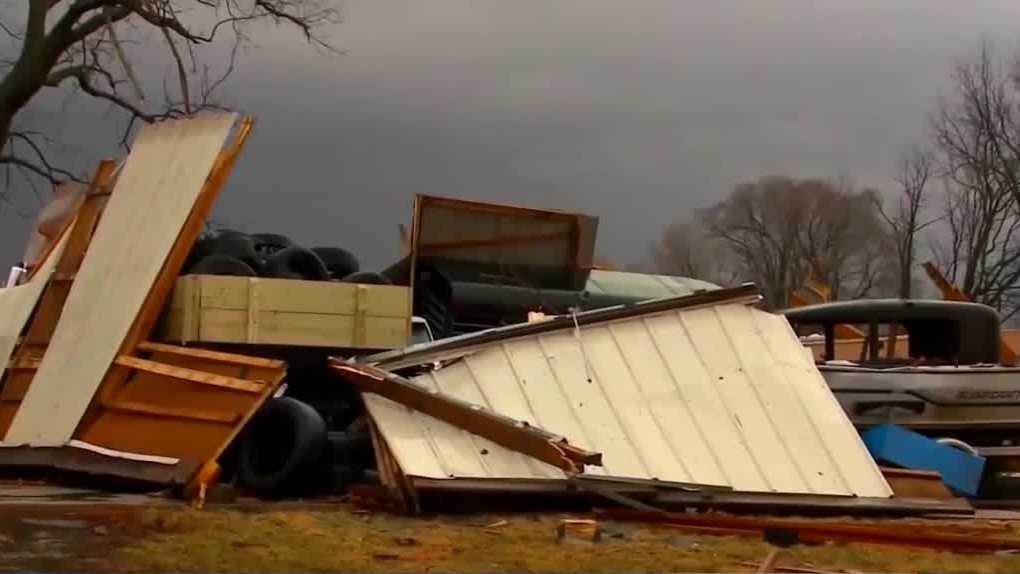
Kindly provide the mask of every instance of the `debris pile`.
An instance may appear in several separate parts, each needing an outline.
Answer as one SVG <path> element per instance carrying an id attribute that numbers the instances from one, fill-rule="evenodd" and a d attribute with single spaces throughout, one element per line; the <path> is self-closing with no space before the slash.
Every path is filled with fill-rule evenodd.
<path id="1" fill-rule="evenodd" d="M 25 277 L 0 293 L 0 468 L 44 467 L 147 483 L 201 500 L 213 483 L 230 483 L 265 497 L 347 493 L 384 499 L 407 511 L 440 510 L 451 500 L 481 508 L 524 495 L 532 504 L 564 499 L 607 506 L 608 518 L 660 521 L 688 529 L 759 534 L 764 528 L 796 528 L 805 537 L 901 540 L 905 536 L 878 530 L 792 526 L 786 522 L 669 514 L 682 509 L 848 514 L 969 514 L 980 486 L 985 460 L 891 425 L 860 434 L 787 317 L 757 308 L 761 298 L 753 285 L 724 288 L 702 282 L 591 269 L 597 220 L 588 216 L 418 196 L 404 259 L 380 273 L 365 273 L 352 253 L 338 247 L 303 248 L 284 236 L 223 230 L 203 234 L 203 224 L 253 124 L 232 114 L 208 114 L 145 126 L 124 162 L 103 161 L 87 189 L 65 195 L 47 220 L 50 232 L 33 239 Z M 597 523 L 566 522 L 560 535 L 599 536 Z M 944 539 L 966 549 L 1001 549 L 996 540 Z"/>

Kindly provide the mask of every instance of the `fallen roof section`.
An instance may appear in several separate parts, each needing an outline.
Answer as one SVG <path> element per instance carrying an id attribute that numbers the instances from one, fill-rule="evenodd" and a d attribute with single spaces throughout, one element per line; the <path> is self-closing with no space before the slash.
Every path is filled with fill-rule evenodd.
<path id="1" fill-rule="evenodd" d="M 237 118 L 236 114 L 208 114 L 186 121 L 168 121 L 141 128 L 73 284 L 50 345 L 4 440 L 8 443 L 36 446 L 61 446 L 70 439 L 128 333 L 196 201 Z"/>
<path id="2" fill-rule="evenodd" d="M 893 492 L 784 317 L 747 306 L 756 290 L 746 287 L 667 299 L 489 331 L 385 357 L 378 365 L 389 369 L 457 358 L 461 359 L 414 378 L 414 382 L 430 392 L 446 394 L 567 437 L 579 447 L 603 453 L 603 466 L 586 472 L 627 478 L 728 487 L 738 491 L 889 498 Z M 381 397 L 366 395 L 366 406 L 404 475 L 429 479 L 548 479 L 559 470 L 538 466 L 501 447 L 483 443 L 464 430 Z"/>

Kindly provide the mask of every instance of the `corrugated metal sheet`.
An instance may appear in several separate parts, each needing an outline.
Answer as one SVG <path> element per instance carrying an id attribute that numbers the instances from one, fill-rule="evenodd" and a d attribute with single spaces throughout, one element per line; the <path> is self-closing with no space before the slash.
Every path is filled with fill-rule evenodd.
<path id="1" fill-rule="evenodd" d="M 720 286 L 694 278 L 604 270 L 592 270 L 585 288 L 589 293 L 617 296 L 639 297 L 645 299 L 652 299 L 677 296 L 686 296 L 702 290 L 718 290 Z"/>
<path id="2" fill-rule="evenodd" d="M 856 432 L 784 318 L 742 305 L 728 304 L 695 309 L 663 311 L 493 343 L 448 366 L 415 379 L 419 383 L 564 436 L 579 447 L 603 453 L 604 467 L 586 469 L 593 474 L 728 486 L 740 491 L 825 494 L 888 497 L 892 492 Z M 562 472 L 377 396 L 365 395 L 367 407 L 405 474 L 424 478 L 562 478 Z"/>
<path id="3" fill-rule="evenodd" d="M 4 440 L 11 445 L 56 446 L 68 442 L 130 328 L 194 204 L 235 121 L 236 114 L 204 114 L 192 119 L 168 121 L 143 127 L 138 133 L 73 284 L 47 351 Z"/>

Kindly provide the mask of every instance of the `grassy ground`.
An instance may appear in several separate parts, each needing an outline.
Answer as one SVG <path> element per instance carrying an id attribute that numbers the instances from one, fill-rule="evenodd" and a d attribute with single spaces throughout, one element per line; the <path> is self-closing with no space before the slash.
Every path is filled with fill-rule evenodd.
<path id="1" fill-rule="evenodd" d="M 340 505 L 334 510 L 280 510 L 260 512 L 217 510 L 156 509 L 144 511 L 130 529 L 135 535 L 111 548 L 102 568 L 142 571 L 437 571 L 460 572 L 510 571 L 675 571 L 754 571 L 746 562 L 760 562 L 770 551 L 761 541 L 743 538 L 690 535 L 670 529 L 603 522 L 603 539 L 597 543 L 570 537 L 558 543 L 555 530 L 563 515 L 461 516 L 414 518 L 357 512 Z M 781 558 L 780 565 L 882 572 L 923 572 L 946 571 L 994 572 L 1020 571 L 1020 555 L 965 555 L 884 546 L 851 544 L 792 548 Z"/>

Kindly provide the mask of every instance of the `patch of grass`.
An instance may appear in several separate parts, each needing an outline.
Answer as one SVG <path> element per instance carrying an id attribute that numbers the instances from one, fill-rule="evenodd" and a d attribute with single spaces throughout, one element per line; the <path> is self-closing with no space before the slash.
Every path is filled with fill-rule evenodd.
<path id="1" fill-rule="evenodd" d="M 557 542 L 556 527 L 564 515 L 458 516 L 415 518 L 382 514 L 359 514 L 339 505 L 335 511 L 270 510 L 263 512 L 242 512 L 234 510 L 149 510 L 140 518 L 141 535 L 128 545 L 115 550 L 108 562 L 118 569 L 138 571 L 432 571 L 463 572 L 522 571 L 600 572 L 695 571 L 751 571 L 744 562 L 759 562 L 770 552 L 766 543 L 750 538 L 692 535 L 679 530 L 603 522 L 604 536 L 598 543 L 572 538 Z M 795 547 L 786 552 L 779 564 L 871 571 L 954 571 L 997 572 L 1020 571 L 1020 556 L 968 555 L 887 546 L 851 544 Z"/>

